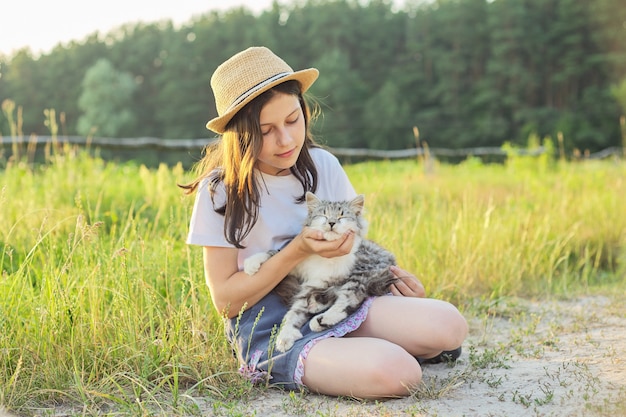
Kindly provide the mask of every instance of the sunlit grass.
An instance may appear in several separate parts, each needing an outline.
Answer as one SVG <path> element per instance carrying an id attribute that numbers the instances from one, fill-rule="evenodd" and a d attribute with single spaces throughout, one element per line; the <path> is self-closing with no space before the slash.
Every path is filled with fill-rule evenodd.
<path id="1" fill-rule="evenodd" d="M 372 162 L 348 167 L 348 171 L 357 188 L 367 196 L 366 204 L 370 219 L 370 237 L 393 249 L 402 265 L 419 274 L 431 292 L 461 302 L 464 297 L 517 295 L 530 296 L 554 294 L 566 295 L 605 283 L 624 280 L 626 221 L 623 215 L 626 204 L 626 165 L 615 161 L 555 164 L 544 168 L 530 157 L 519 157 L 517 161 L 511 159 L 504 165 L 483 165 L 471 159 L 459 165 L 439 165 L 432 174 L 425 174 L 415 161 Z"/>
<path id="2" fill-rule="evenodd" d="M 151 396 L 163 389 L 174 393 L 195 384 L 198 389 L 215 390 L 215 385 L 232 380 L 235 365 L 222 333 L 221 323 L 212 309 L 201 269 L 201 255 L 184 244 L 190 210 L 189 199 L 184 199 L 175 184 L 184 175 L 181 167 L 150 170 L 140 166 L 108 164 L 81 154 L 77 157 L 59 158 L 53 163 L 32 168 L 23 163 L 11 164 L 0 174 L 2 216 L 0 220 L 0 235 L 2 275 L 0 282 L 0 378 L 7 383 L 0 386 L 0 404 L 20 408 L 34 406 L 48 400 L 73 400 L 95 405 L 105 400 L 134 407 L 158 403 Z"/>
<path id="3" fill-rule="evenodd" d="M 176 183 L 189 179 L 181 166 L 149 169 L 137 164 L 115 164 L 69 150 L 38 166 L 12 160 L 0 174 L 0 382 L 0 404 L 21 412 L 62 402 L 77 403 L 94 415 L 112 404 L 131 413 L 141 414 L 148 410 L 174 415 L 193 405 L 189 393 L 212 396 L 227 402 L 228 395 L 245 393 L 249 386 L 236 376 L 237 365 L 223 335 L 222 324 L 211 305 L 202 270 L 201 250 L 184 244 L 193 199 L 182 194 Z M 621 160 L 560 163 L 526 157 L 510 158 L 505 165 L 483 165 L 473 158 L 457 166 L 436 164 L 427 174 L 417 160 L 366 162 L 345 167 L 357 190 L 365 194 L 371 237 L 395 252 L 401 266 L 418 274 L 430 294 L 450 300 L 466 310 L 474 298 L 491 299 L 507 296 L 568 296 L 582 292 L 624 289 L 626 270 L 626 164 Z"/>

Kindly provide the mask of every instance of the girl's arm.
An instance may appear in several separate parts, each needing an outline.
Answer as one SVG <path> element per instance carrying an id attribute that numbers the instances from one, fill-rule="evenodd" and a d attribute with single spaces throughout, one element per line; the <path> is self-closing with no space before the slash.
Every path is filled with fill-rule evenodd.
<path id="1" fill-rule="evenodd" d="M 354 242 L 354 237 L 352 233 L 346 234 L 343 239 L 332 241 L 323 240 L 322 232 L 306 228 L 279 252 L 263 263 L 258 272 L 252 276 L 238 270 L 237 257 L 237 249 L 231 248 L 205 246 L 203 250 L 205 274 L 213 302 L 218 311 L 230 318 L 236 317 L 242 309 L 246 309 L 254 305 L 264 297 L 300 262 L 305 258 L 313 253 L 326 257 L 333 257 L 348 254 Z"/>

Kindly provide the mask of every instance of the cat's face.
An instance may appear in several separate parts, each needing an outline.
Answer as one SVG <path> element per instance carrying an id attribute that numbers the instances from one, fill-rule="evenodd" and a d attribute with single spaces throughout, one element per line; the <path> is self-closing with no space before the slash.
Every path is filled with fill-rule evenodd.
<path id="1" fill-rule="evenodd" d="M 354 231 L 357 235 L 361 235 L 365 224 L 361 217 L 364 201 L 363 195 L 359 195 L 350 201 L 346 201 L 332 202 L 318 199 L 313 193 L 307 192 L 306 197 L 306 201 L 308 209 L 308 214 L 305 225 L 314 229 L 324 231 L 324 238 L 330 241 L 339 239 L 344 233 L 350 230 Z"/>

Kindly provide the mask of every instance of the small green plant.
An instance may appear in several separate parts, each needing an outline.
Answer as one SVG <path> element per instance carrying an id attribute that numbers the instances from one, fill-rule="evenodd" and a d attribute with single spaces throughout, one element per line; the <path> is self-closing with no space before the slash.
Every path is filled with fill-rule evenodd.
<path id="1" fill-rule="evenodd" d="M 306 399 L 306 393 L 300 392 L 290 391 L 284 398 L 282 403 L 282 407 L 286 415 L 291 415 L 304 416 L 311 415 L 311 407 L 308 403 Z"/>
<path id="2" fill-rule="evenodd" d="M 508 363 L 510 356 L 505 345 L 500 345 L 499 347 L 491 349 L 486 349 L 480 352 L 473 346 L 469 346 L 469 360 L 472 367 L 478 369 L 485 369 L 502 368 L 506 369 L 510 366 Z"/>
<path id="3" fill-rule="evenodd" d="M 441 379 L 435 376 L 424 380 L 414 391 L 412 395 L 416 398 L 421 399 L 438 399 L 447 396 L 450 392 L 459 387 L 466 382 L 467 382 L 468 376 L 467 372 L 453 372 L 448 377 Z"/>

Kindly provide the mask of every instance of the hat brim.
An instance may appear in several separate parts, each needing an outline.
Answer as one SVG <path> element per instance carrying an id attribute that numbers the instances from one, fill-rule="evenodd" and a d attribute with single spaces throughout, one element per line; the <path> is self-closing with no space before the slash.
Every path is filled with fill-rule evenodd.
<path id="1" fill-rule="evenodd" d="M 311 68 L 289 73 L 265 85 L 257 91 L 251 94 L 243 101 L 227 111 L 226 113 L 209 121 L 206 125 L 206 128 L 218 134 L 224 134 L 227 125 L 237 112 L 255 98 L 277 85 L 290 80 L 296 80 L 300 82 L 303 93 L 307 91 L 319 76 L 319 71 L 314 68 Z"/>

